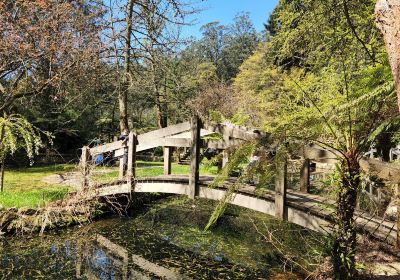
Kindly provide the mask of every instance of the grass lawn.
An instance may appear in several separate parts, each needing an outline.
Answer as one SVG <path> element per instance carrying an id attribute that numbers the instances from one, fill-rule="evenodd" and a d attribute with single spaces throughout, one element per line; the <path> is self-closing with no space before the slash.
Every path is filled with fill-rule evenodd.
<path id="1" fill-rule="evenodd" d="M 148 162 L 138 161 L 136 168 L 136 177 L 150 177 L 163 175 L 163 162 Z M 102 169 L 110 170 L 110 172 L 96 172 L 92 178 L 95 183 L 103 183 L 112 181 L 117 179 L 119 174 L 118 168 L 106 168 L 100 167 L 94 170 L 99 171 Z M 171 173 L 174 175 L 184 175 L 189 174 L 190 169 L 190 165 L 181 165 L 172 163 Z M 216 175 L 218 172 L 218 168 L 215 166 L 208 168 L 202 165 L 200 167 L 200 175 Z"/>
<path id="2" fill-rule="evenodd" d="M 72 188 L 64 185 L 50 184 L 43 182 L 44 178 L 51 175 L 77 171 L 77 165 L 65 164 L 63 165 L 55 165 L 6 170 L 5 175 L 4 188 L 4 192 L 0 194 L 0 205 L 6 208 L 14 207 L 19 208 L 24 207 L 35 208 L 43 206 L 47 203 L 53 201 L 63 198 Z M 136 173 L 138 177 L 147 177 L 163 175 L 163 162 L 150 162 L 138 161 Z M 102 183 L 114 180 L 118 178 L 118 167 L 97 167 L 92 178 L 95 183 Z M 172 164 L 172 174 L 188 174 L 190 166 L 184 165 Z M 206 168 L 205 166 L 201 166 L 200 171 L 200 175 L 212 175 L 217 173 L 217 167 Z"/>
<path id="3" fill-rule="evenodd" d="M 23 207 L 36 208 L 44 205 L 48 202 L 60 199 L 70 190 L 67 186 L 51 185 L 41 181 L 43 178 L 52 174 L 63 173 L 73 171 L 77 168 L 75 165 L 67 164 L 69 165 L 56 165 L 15 169 L 5 171 L 4 186 L 4 192 L 0 194 L 0 203 L 4 208 L 16 207 L 18 208 Z"/>

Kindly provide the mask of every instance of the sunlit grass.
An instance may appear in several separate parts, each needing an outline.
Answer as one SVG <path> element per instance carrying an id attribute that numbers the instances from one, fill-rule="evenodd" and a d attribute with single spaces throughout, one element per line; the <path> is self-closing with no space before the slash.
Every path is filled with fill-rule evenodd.
<path id="1" fill-rule="evenodd" d="M 65 164 L 63 165 L 56 165 L 32 167 L 6 170 L 4 184 L 4 192 L 0 194 L 0 205 L 6 208 L 14 207 L 19 208 L 24 207 L 35 208 L 43 206 L 52 201 L 62 199 L 68 191 L 74 188 L 63 185 L 53 184 L 48 184 L 42 180 L 49 175 L 62 174 L 68 172 L 78 172 L 77 166 L 72 164 Z M 150 177 L 163 175 L 163 162 L 150 162 L 138 161 L 136 165 L 136 177 Z M 92 180 L 96 183 L 106 183 L 118 179 L 118 167 L 99 167 L 94 169 Z M 172 164 L 172 174 L 179 175 L 189 174 L 190 167 L 187 165 Z M 213 175 L 218 172 L 217 167 L 208 168 L 205 166 L 200 166 L 200 175 Z"/>
<path id="2" fill-rule="evenodd" d="M 42 180 L 47 176 L 55 174 L 61 174 L 67 172 L 76 171 L 76 165 L 66 164 L 64 165 L 57 165 L 34 167 L 14 169 L 9 169 L 5 171 L 4 186 L 4 192 L 0 194 L 0 203 L 4 208 L 17 207 L 15 208 L 25 207 L 34 208 L 42 206 L 51 201 L 54 201 L 60 199 L 68 192 L 69 188 L 65 186 L 47 184 Z"/>

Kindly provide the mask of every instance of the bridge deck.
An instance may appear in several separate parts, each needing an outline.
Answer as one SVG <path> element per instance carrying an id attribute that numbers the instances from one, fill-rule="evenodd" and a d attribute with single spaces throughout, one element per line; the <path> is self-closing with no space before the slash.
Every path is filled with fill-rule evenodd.
<path id="1" fill-rule="evenodd" d="M 329 232 L 334 218 L 335 202 L 326 198 L 316 195 L 299 192 L 294 190 L 287 189 L 286 212 L 287 220 L 313 230 L 321 232 Z M 135 189 L 131 191 L 131 186 L 124 180 L 96 186 L 96 196 L 102 196 L 134 192 L 154 192 L 188 195 L 189 176 L 165 175 L 156 177 L 140 178 L 135 179 Z M 271 215 L 275 215 L 275 192 L 268 190 L 257 190 L 254 186 L 243 184 L 236 191 L 230 202 L 232 204 L 237 205 Z M 397 225 L 393 222 L 380 217 L 374 217 L 367 213 L 360 211 L 356 211 L 355 216 L 355 220 L 358 230 L 390 244 L 396 244 L 397 232 Z M 223 198 L 226 190 L 229 185 L 234 183 L 235 179 L 228 179 L 223 188 L 211 188 L 210 185 L 214 178 L 209 176 L 200 176 L 200 197 L 216 200 Z"/>

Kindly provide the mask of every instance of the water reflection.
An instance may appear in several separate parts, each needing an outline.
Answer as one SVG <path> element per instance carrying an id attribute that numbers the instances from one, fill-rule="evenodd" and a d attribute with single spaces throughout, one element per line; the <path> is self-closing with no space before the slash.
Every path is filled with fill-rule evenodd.
<path id="1" fill-rule="evenodd" d="M 0 240 L 0 279 L 265 279 L 265 274 L 255 272 L 222 259 L 217 260 L 177 246 L 166 238 L 160 238 L 155 231 L 140 229 L 128 220 L 118 219 L 112 219 L 77 230 L 55 235 L 27 240 L 15 238 Z"/>

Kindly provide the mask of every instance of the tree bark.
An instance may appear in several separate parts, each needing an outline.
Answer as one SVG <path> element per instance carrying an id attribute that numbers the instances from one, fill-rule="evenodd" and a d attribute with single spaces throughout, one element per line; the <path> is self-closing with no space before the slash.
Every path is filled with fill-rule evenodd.
<path id="1" fill-rule="evenodd" d="M 131 71 L 131 40 L 132 26 L 133 14 L 134 0 L 129 0 L 127 4 L 126 17 L 125 21 L 126 23 L 125 39 L 124 54 L 124 75 L 122 84 L 121 89 L 119 92 L 118 100 L 119 102 L 119 110 L 120 114 L 119 119 L 120 128 L 121 132 L 127 130 L 129 131 L 128 115 L 127 108 L 127 99 L 131 78 L 130 79 Z"/>
<path id="2" fill-rule="evenodd" d="M 382 31 L 385 42 L 394 79 L 398 98 L 398 105 L 400 110 L 400 0 L 378 0 L 375 9 L 376 21 L 377 27 Z"/>
<path id="3" fill-rule="evenodd" d="M 3 192 L 4 190 L 4 178 L 5 164 L 5 160 L 4 157 L 1 161 L 0 174 L 0 192 Z"/>
<path id="4" fill-rule="evenodd" d="M 333 247 L 333 257 L 334 273 L 335 279 L 339 279 L 343 280 L 350 279 L 356 279 L 355 257 L 356 247 L 356 231 L 354 219 L 354 213 L 357 203 L 357 191 L 360 184 L 360 168 L 357 156 L 351 151 L 346 154 L 346 158 L 342 159 L 341 166 L 341 184 L 337 198 L 337 229 Z"/>

